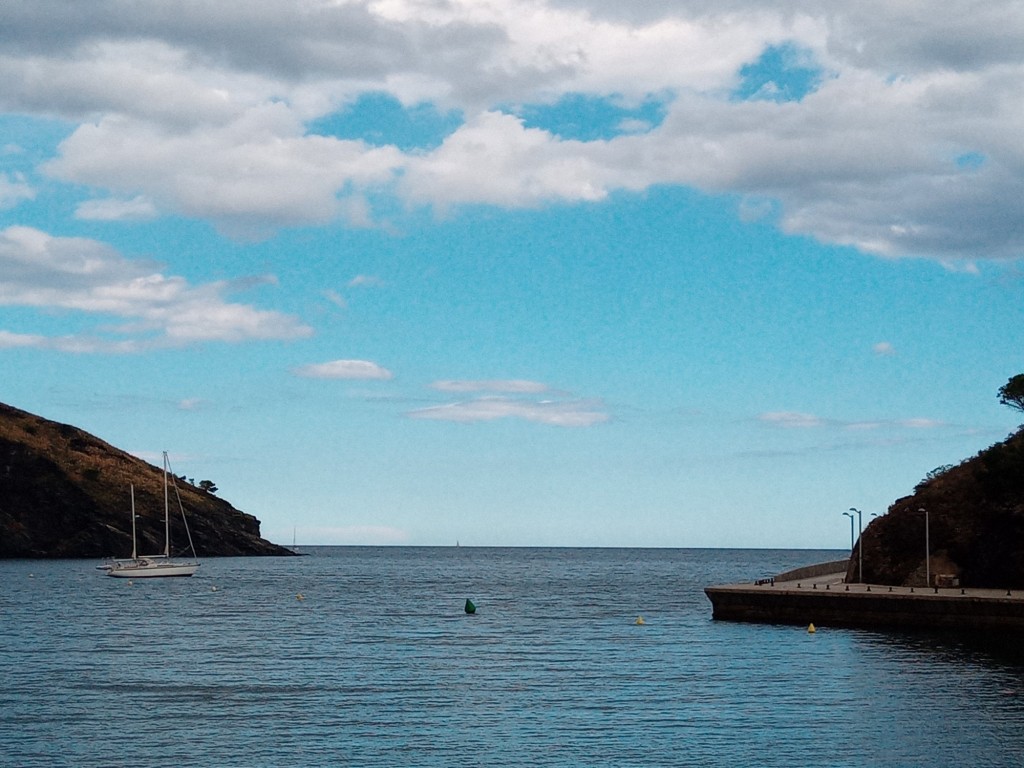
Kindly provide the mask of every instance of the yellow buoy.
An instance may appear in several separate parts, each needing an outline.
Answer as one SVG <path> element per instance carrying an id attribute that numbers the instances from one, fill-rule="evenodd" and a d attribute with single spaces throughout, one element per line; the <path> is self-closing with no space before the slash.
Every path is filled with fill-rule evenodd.
<path id="1" fill-rule="evenodd" d="M 812 634 L 816 632 L 816 628 L 814 624 L 810 622 L 810 624 L 807 631 Z"/>
<path id="2" fill-rule="evenodd" d="M 641 614 L 640 616 L 638 616 L 635 622 L 636 625 L 644 625 L 645 623 L 644 619 L 643 618 Z"/>

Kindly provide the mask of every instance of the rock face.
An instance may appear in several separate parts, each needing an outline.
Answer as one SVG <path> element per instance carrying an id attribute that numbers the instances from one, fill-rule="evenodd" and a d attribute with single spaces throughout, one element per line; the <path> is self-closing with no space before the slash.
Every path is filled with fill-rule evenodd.
<path id="1" fill-rule="evenodd" d="M 0 557 L 46 558 L 127 557 L 131 552 L 130 486 L 134 484 L 139 552 L 150 554 L 164 551 L 163 470 L 134 457 L 75 427 L 54 422 L 0 403 Z M 261 538 L 259 520 L 234 508 L 231 504 L 178 478 L 174 479 L 187 519 L 192 538 L 199 557 L 238 555 L 291 555 L 291 551 Z M 188 541 L 172 486 L 171 493 L 171 548 L 177 553 L 186 548 Z"/>
<path id="2" fill-rule="evenodd" d="M 913 495 L 897 500 L 885 515 L 874 519 L 863 532 L 863 554 L 864 582 L 896 586 L 924 586 L 929 572 L 934 586 L 937 577 L 955 577 L 963 587 L 1024 589 L 1024 433 L 1023 429 L 956 466 L 941 468 L 919 483 Z M 858 561 L 855 548 L 847 573 L 848 580 L 857 581 Z M 930 562 L 926 571 L 925 513 L 927 509 Z"/>

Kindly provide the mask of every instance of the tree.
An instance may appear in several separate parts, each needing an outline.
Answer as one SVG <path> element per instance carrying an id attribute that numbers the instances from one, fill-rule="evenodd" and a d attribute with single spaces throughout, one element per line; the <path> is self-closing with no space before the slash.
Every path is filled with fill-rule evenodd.
<path id="1" fill-rule="evenodd" d="M 218 490 L 217 486 L 211 481 L 207 480 L 201 480 L 198 487 L 202 490 L 208 493 L 213 494 Z"/>
<path id="2" fill-rule="evenodd" d="M 1019 374 L 1010 378 L 1007 383 L 998 390 L 999 402 L 1016 410 L 1024 411 L 1024 374 Z"/>

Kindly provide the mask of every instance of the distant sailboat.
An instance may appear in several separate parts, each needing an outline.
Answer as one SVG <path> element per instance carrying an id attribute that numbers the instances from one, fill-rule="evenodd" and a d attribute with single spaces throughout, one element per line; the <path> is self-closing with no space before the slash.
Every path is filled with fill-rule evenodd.
<path id="1" fill-rule="evenodd" d="M 170 550 L 169 493 L 169 459 L 166 450 L 163 454 L 165 546 L 163 554 L 141 556 L 137 554 L 135 505 L 134 500 L 134 486 L 131 486 L 132 553 L 130 559 L 116 560 L 104 568 L 109 576 L 123 578 L 182 577 L 191 577 L 201 565 L 197 560 L 176 484 L 174 488 L 192 555 L 192 561 L 177 561 L 171 559 Z"/>
<path id="2" fill-rule="evenodd" d="M 297 546 L 297 527 L 293 525 L 293 538 L 291 550 L 290 550 L 293 555 L 300 556 L 305 556 L 311 554 L 308 552 L 304 552 L 299 550 Z"/>

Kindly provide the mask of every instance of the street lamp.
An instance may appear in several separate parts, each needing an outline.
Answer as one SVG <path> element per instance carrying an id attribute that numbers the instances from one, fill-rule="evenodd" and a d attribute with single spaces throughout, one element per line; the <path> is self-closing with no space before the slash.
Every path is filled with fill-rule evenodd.
<path id="1" fill-rule="evenodd" d="M 850 518 L 850 535 L 851 543 L 850 545 L 851 555 L 852 557 L 854 546 L 854 516 L 849 512 L 843 512 L 842 514 Z"/>
<path id="2" fill-rule="evenodd" d="M 851 542 L 850 546 L 851 554 L 853 553 L 854 545 L 854 515 L 849 512 L 843 512 L 842 514 L 850 519 L 850 538 Z"/>
<path id="3" fill-rule="evenodd" d="M 858 518 L 858 542 L 857 546 L 858 550 L 859 568 L 859 583 L 863 583 L 863 546 L 862 535 L 863 531 L 862 524 L 862 512 L 855 508 L 850 508 L 850 512 L 856 513 Z M 852 516 L 851 518 L 851 527 L 852 525 Z"/>
<path id="4" fill-rule="evenodd" d="M 925 517 L 925 534 L 926 556 L 926 585 L 931 587 L 930 574 L 930 547 L 929 524 L 929 515 L 926 508 L 921 508 L 917 511 L 924 513 Z"/>

